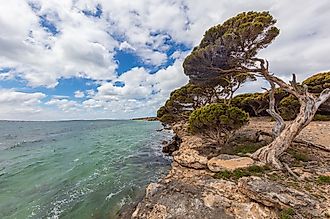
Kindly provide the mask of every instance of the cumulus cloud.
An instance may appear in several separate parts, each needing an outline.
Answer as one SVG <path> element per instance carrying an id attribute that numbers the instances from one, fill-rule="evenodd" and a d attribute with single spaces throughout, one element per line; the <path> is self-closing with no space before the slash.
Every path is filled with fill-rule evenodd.
<path id="1" fill-rule="evenodd" d="M 28 93 L 12 90 L 14 89 L 0 89 L 0 118 L 14 119 L 18 119 L 17 115 L 19 116 L 23 114 L 24 115 L 35 114 L 39 113 L 42 109 L 40 106 L 41 100 L 46 97 L 46 95 L 42 93 L 38 92 L 34 93 Z"/>
<path id="2" fill-rule="evenodd" d="M 77 98 L 81 98 L 85 97 L 85 95 L 83 91 L 78 90 L 74 92 L 74 96 Z"/>
<path id="3" fill-rule="evenodd" d="M 20 79 L 30 87 L 42 86 L 56 90 L 60 80 L 74 77 L 92 79 L 96 85 L 95 89 L 84 90 L 80 89 L 66 97 L 53 96 L 50 100 L 44 101 L 45 94 L 40 92 L 28 93 L 19 92 L 14 89 L 1 90 L 0 95 L 16 97 L 16 119 L 20 108 L 34 113 L 34 117 L 27 117 L 27 113 L 22 112 L 19 117 L 23 119 L 34 118 L 74 119 L 81 118 L 125 118 L 137 116 L 154 115 L 158 107 L 163 104 L 171 91 L 187 83 L 188 79 L 183 75 L 182 62 L 189 51 L 182 51 L 178 45 L 183 45 L 187 48 L 192 48 L 199 43 L 205 30 L 242 11 L 255 10 L 269 10 L 277 19 L 281 33 L 271 46 L 259 54 L 270 61 L 271 70 L 287 81 L 292 73 L 296 73 L 299 81 L 317 72 L 329 69 L 330 58 L 327 54 L 330 49 L 330 35 L 326 32 L 330 27 L 329 5 L 327 0 L 307 1 L 292 0 L 288 1 L 240 0 L 235 1 L 223 0 L 206 0 L 202 1 L 174 0 L 167 1 L 157 0 L 136 0 L 132 1 L 112 0 L 60 0 L 56 1 L 40 0 L 13 0 L 2 2 L 0 6 L 0 83 L 6 80 Z M 118 51 L 132 53 L 139 58 L 142 64 L 129 70 L 118 76 L 117 70 L 120 64 L 115 58 Z M 242 86 L 239 92 L 256 91 L 266 84 L 262 80 Z M 1 118 L 9 118 L 9 102 L 4 102 L 4 96 L 0 111 Z M 23 97 L 33 99 L 24 105 Z M 2 68 L 7 68 L 11 71 L 1 71 Z M 123 86 L 117 86 L 119 81 Z"/>

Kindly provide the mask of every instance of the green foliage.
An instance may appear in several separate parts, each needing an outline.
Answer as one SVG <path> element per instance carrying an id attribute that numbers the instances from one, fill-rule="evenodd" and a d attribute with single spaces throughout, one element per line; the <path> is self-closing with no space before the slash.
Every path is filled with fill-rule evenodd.
<path id="1" fill-rule="evenodd" d="M 232 172 L 231 172 L 227 170 L 222 170 L 224 171 L 221 171 L 215 174 L 214 177 L 214 178 L 219 179 L 230 179 L 232 176 Z"/>
<path id="2" fill-rule="evenodd" d="M 284 120 L 291 120 L 295 119 L 299 112 L 300 108 L 300 104 L 297 98 L 292 95 L 289 95 L 281 100 L 278 107 L 279 109 L 279 111 Z"/>
<path id="3" fill-rule="evenodd" d="M 325 115 L 317 114 L 315 115 L 313 120 L 316 121 L 330 121 L 330 115 Z"/>
<path id="4" fill-rule="evenodd" d="M 238 180 L 239 178 L 251 176 L 260 176 L 266 172 L 270 170 L 269 166 L 264 166 L 252 165 L 252 166 L 245 168 L 240 168 L 236 169 L 233 171 L 224 170 L 219 172 L 214 175 L 214 178 L 219 179 L 227 179 Z"/>
<path id="5" fill-rule="evenodd" d="M 244 154 L 253 153 L 262 147 L 263 147 L 263 145 L 257 144 L 247 144 L 245 145 L 240 145 L 234 148 L 232 153 L 235 154 Z"/>
<path id="6" fill-rule="evenodd" d="M 240 109 L 236 107 L 229 106 L 224 104 L 218 104 L 214 103 L 200 108 L 192 112 L 189 118 L 189 130 L 193 133 L 198 133 L 205 134 L 212 139 L 220 143 L 225 142 L 232 133 L 243 126 L 248 123 L 249 118 L 247 113 Z"/>
<path id="7" fill-rule="evenodd" d="M 322 175 L 318 177 L 318 183 L 321 184 L 330 184 L 330 176 L 328 176 Z"/>
<path id="8" fill-rule="evenodd" d="M 303 84 L 307 85 L 308 87 L 309 92 L 314 93 L 321 93 L 324 89 L 329 88 L 330 88 L 330 72 L 326 72 L 322 73 L 319 73 L 312 76 L 303 81 Z"/>
<path id="9" fill-rule="evenodd" d="M 266 92 L 262 93 L 251 93 L 241 94 L 234 97 L 231 102 L 233 106 L 235 106 L 249 113 L 250 116 L 266 116 L 270 115 L 265 111 L 269 108 L 269 92 Z M 288 96 L 288 93 L 282 89 L 278 88 L 276 89 L 275 90 L 275 106 L 277 106 L 282 99 L 287 96 Z"/>
<path id="10" fill-rule="evenodd" d="M 267 12 L 255 12 L 254 11 L 241 13 L 236 16 L 229 19 L 222 24 L 213 27 L 206 31 L 204 36 L 199 46 L 195 48 L 191 54 L 186 58 L 183 65 L 185 74 L 189 76 L 191 81 L 194 83 L 218 84 L 224 78 L 228 77 L 229 75 L 240 76 L 239 80 L 243 82 L 251 76 L 246 69 L 247 66 L 251 66 L 255 63 L 254 59 L 258 51 L 268 46 L 275 38 L 279 34 L 279 30 L 275 26 L 276 20 Z"/>
<path id="11" fill-rule="evenodd" d="M 202 87 L 188 83 L 188 84 L 182 87 L 171 92 L 170 97 L 166 102 L 164 106 L 160 107 L 157 112 L 157 116 L 161 122 L 166 124 L 170 124 L 177 121 L 187 119 L 190 113 L 195 109 L 213 101 L 216 97 L 216 92 L 214 88 L 206 87 Z"/>
<path id="12" fill-rule="evenodd" d="M 295 211 L 291 208 L 285 208 L 287 209 L 283 209 L 280 213 L 280 219 L 292 219 L 295 213 Z"/>
<path id="13" fill-rule="evenodd" d="M 301 152 L 293 149 L 290 149 L 286 151 L 294 158 L 299 161 L 306 162 L 310 161 L 310 159 L 308 155 Z"/>

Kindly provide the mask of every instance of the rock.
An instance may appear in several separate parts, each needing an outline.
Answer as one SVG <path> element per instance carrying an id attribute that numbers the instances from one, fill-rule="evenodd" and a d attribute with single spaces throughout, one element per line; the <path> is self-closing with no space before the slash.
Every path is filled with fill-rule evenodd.
<path id="1" fill-rule="evenodd" d="M 147 186 L 146 191 L 146 196 L 149 197 L 154 195 L 158 190 L 158 189 L 161 185 L 157 183 L 151 183 Z"/>
<path id="2" fill-rule="evenodd" d="M 211 207 L 205 205 L 202 199 L 202 187 L 198 185 L 194 185 L 193 182 L 188 183 L 184 183 L 179 180 L 172 180 L 159 188 L 158 192 L 151 197 L 146 197 L 139 205 L 133 215 L 133 218 L 146 219 L 157 218 L 164 218 L 168 219 L 173 218 L 198 219 L 234 219 L 234 217 L 229 214 L 225 212 L 224 208 L 220 205 Z"/>
<path id="3" fill-rule="evenodd" d="M 271 136 L 265 135 L 260 134 L 258 138 L 258 142 L 268 142 L 266 143 L 271 142 L 273 141 L 271 140 L 273 140 Z"/>
<path id="4" fill-rule="evenodd" d="M 177 162 L 182 166 L 197 169 L 206 169 L 207 165 L 207 161 L 208 161 L 206 157 L 199 155 L 198 151 L 197 151 L 193 149 L 184 149 L 186 150 L 182 150 L 174 152 L 173 156 L 173 160 Z"/>
<path id="5" fill-rule="evenodd" d="M 312 216 L 320 216 L 322 212 L 319 205 L 320 204 L 318 200 L 310 195 L 292 188 L 285 186 L 273 181 L 263 178 L 253 176 L 249 177 L 244 177 L 240 179 L 238 183 L 239 191 L 246 195 L 253 200 L 263 204 L 266 206 L 279 208 L 281 209 L 292 208 L 296 210 L 299 209 L 299 211 Z"/>
<path id="6" fill-rule="evenodd" d="M 162 152 L 171 155 L 176 151 L 179 150 L 180 145 L 182 141 L 176 134 L 168 144 L 166 141 L 162 143 L 165 143 L 162 149 Z"/>
<path id="7" fill-rule="evenodd" d="M 234 141 L 247 142 L 245 141 L 252 142 L 256 142 L 258 139 L 258 135 L 259 137 L 258 131 L 251 129 L 245 129 L 243 130 L 245 131 L 241 130 L 237 132 L 236 132 L 232 139 Z"/>
<path id="8" fill-rule="evenodd" d="M 232 155 L 222 154 L 218 156 L 210 159 L 207 163 L 208 168 L 213 172 L 218 172 L 223 170 L 227 170 L 231 171 L 240 168 L 245 168 L 250 166 L 254 164 L 254 160 L 248 157 L 243 157 Z"/>

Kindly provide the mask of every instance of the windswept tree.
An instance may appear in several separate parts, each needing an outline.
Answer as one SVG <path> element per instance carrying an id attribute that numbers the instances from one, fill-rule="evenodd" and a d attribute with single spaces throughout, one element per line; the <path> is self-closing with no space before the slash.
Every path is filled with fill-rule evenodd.
<path id="1" fill-rule="evenodd" d="M 171 123 L 180 120 L 187 120 L 189 116 L 192 111 L 207 104 L 219 101 L 221 97 L 221 90 L 219 90 L 215 87 L 200 86 L 189 83 L 188 84 L 174 91 L 170 94 L 170 98 L 166 101 L 165 105 L 160 108 L 157 113 L 157 117 L 159 118 L 161 122 L 170 124 Z"/>
<path id="2" fill-rule="evenodd" d="M 255 152 L 252 156 L 257 159 L 270 164 L 277 168 L 282 168 L 282 164 L 278 159 L 281 154 L 290 146 L 295 137 L 299 134 L 302 129 L 310 123 L 320 105 L 326 101 L 330 96 L 330 89 L 324 89 L 319 96 L 309 93 L 306 85 L 301 86 L 297 82 L 294 74 L 291 83 L 287 83 L 274 75 L 270 73 L 268 61 L 261 58 L 257 57 L 258 52 L 269 45 L 279 34 L 279 29 L 275 26 L 276 20 L 267 12 L 243 12 L 221 24 L 211 28 L 206 32 L 201 42 L 186 59 L 184 63 L 185 74 L 188 75 L 192 83 L 216 83 L 224 77 L 242 75 L 250 75 L 261 76 L 267 80 L 271 86 L 270 97 L 270 103 L 268 111 L 276 120 L 276 124 L 273 130 L 275 138 L 271 143 Z M 297 98 L 300 104 L 300 109 L 299 113 L 293 122 L 285 126 L 282 118 L 276 110 L 274 105 L 275 101 L 274 94 L 277 86 Z"/>

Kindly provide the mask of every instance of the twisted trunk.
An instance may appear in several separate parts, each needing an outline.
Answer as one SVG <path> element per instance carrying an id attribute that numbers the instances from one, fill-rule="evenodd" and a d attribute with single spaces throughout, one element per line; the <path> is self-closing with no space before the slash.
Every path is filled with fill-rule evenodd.
<path id="1" fill-rule="evenodd" d="M 271 114 L 276 117 L 276 125 L 273 131 L 277 135 L 274 140 L 270 144 L 266 146 L 261 148 L 251 155 L 253 158 L 272 165 L 276 168 L 281 169 L 284 167 L 279 160 L 279 156 L 289 147 L 295 138 L 301 131 L 305 127 L 311 122 L 318 109 L 330 96 L 330 89 L 326 89 L 322 91 L 319 97 L 316 97 L 309 93 L 307 86 L 300 86 L 296 81 L 296 77 L 293 73 L 293 78 L 289 85 L 279 78 L 269 73 L 268 68 L 268 62 L 261 59 L 256 60 L 260 62 L 261 68 L 261 72 L 260 72 L 271 85 L 273 92 L 275 84 L 279 85 L 281 88 L 297 97 L 301 105 L 299 113 L 293 122 L 284 127 L 284 121 L 281 121 L 280 115 L 276 115 L 276 112 L 274 107 L 274 97 L 272 92 L 270 98 L 271 102 L 269 110 Z M 279 131 L 282 127 L 283 131 Z"/>
<path id="2" fill-rule="evenodd" d="M 284 129 L 285 128 L 285 124 L 283 119 L 280 114 L 276 112 L 275 107 L 275 83 L 271 81 L 269 81 L 270 85 L 271 85 L 271 89 L 269 92 L 270 100 L 269 105 L 269 109 L 265 110 L 275 119 L 275 124 L 272 130 L 272 134 L 274 138 L 278 136 Z"/>
<path id="3" fill-rule="evenodd" d="M 261 148 L 252 155 L 254 159 L 255 158 L 266 163 L 272 164 L 275 168 L 281 169 L 282 165 L 278 159 L 278 158 L 291 144 L 294 139 L 307 124 L 312 120 L 314 115 L 316 112 L 315 102 L 311 100 L 311 101 L 306 102 L 306 104 L 300 108 L 300 112 L 296 118 L 291 124 L 287 125 L 279 135 L 268 145 L 262 148 Z"/>

